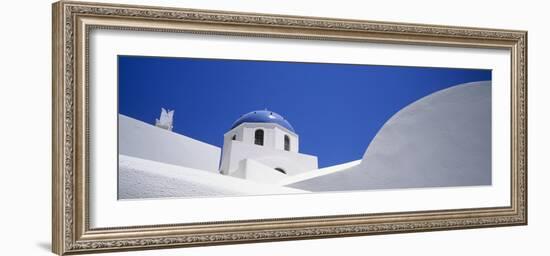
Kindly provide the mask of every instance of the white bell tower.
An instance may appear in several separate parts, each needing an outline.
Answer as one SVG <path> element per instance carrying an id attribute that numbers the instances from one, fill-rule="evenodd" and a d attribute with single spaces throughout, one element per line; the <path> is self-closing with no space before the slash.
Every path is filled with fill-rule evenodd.
<path id="1" fill-rule="evenodd" d="M 299 137 L 295 132 L 292 126 L 281 116 L 274 112 L 265 110 L 251 112 L 244 115 L 235 122 L 232 127 L 224 136 L 224 141 L 220 171 L 223 174 L 248 179 L 254 179 L 259 181 L 271 183 L 287 176 L 317 169 L 317 157 L 299 153 Z"/>

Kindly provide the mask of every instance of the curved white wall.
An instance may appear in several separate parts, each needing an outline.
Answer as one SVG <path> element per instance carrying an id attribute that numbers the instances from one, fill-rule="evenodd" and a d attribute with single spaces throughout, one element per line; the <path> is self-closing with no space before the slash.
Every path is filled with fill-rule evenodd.
<path id="1" fill-rule="evenodd" d="M 469 83 L 455 86 L 436 92 L 421 99 L 402 109 L 386 122 L 372 141 L 363 157 L 361 164 L 347 170 L 298 182 L 287 186 L 314 191 L 321 191 L 408 188 L 451 186 L 491 185 L 491 83 L 486 81 Z"/>

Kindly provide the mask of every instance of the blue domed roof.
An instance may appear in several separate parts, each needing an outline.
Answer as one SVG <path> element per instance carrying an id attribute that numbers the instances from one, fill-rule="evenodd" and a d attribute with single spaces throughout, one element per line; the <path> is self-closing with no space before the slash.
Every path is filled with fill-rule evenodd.
<path id="1" fill-rule="evenodd" d="M 231 128 L 232 129 L 238 126 L 243 123 L 273 123 L 278 124 L 293 132 L 295 132 L 291 124 L 280 115 L 272 111 L 266 110 L 256 110 L 258 111 L 253 111 L 243 115 L 238 119 L 234 122 Z"/>

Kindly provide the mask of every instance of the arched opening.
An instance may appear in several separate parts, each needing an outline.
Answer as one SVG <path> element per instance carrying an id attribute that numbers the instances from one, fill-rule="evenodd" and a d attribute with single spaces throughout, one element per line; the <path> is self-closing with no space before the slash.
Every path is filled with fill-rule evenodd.
<path id="1" fill-rule="evenodd" d="M 255 131 L 255 137 L 254 144 L 259 145 L 264 145 L 264 131 L 261 129 L 259 129 Z"/>
<path id="2" fill-rule="evenodd" d="M 232 136 L 232 140 L 237 140 L 237 135 L 236 134 Z"/>
<path id="3" fill-rule="evenodd" d="M 278 167 L 274 168 L 274 169 L 284 174 L 286 174 L 286 171 L 283 169 L 279 167 Z"/>
<path id="4" fill-rule="evenodd" d="M 285 135 L 284 138 L 284 150 L 286 151 L 290 151 L 290 137 L 287 135 Z"/>

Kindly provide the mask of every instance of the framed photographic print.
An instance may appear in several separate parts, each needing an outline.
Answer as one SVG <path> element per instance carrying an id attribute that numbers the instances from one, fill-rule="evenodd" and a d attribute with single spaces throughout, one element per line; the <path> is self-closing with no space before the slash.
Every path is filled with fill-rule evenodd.
<path id="1" fill-rule="evenodd" d="M 527 224 L 527 31 L 520 31 L 245 13 L 61 1 L 53 4 L 53 252 L 60 254 L 207 245 L 504 226 Z"/>

